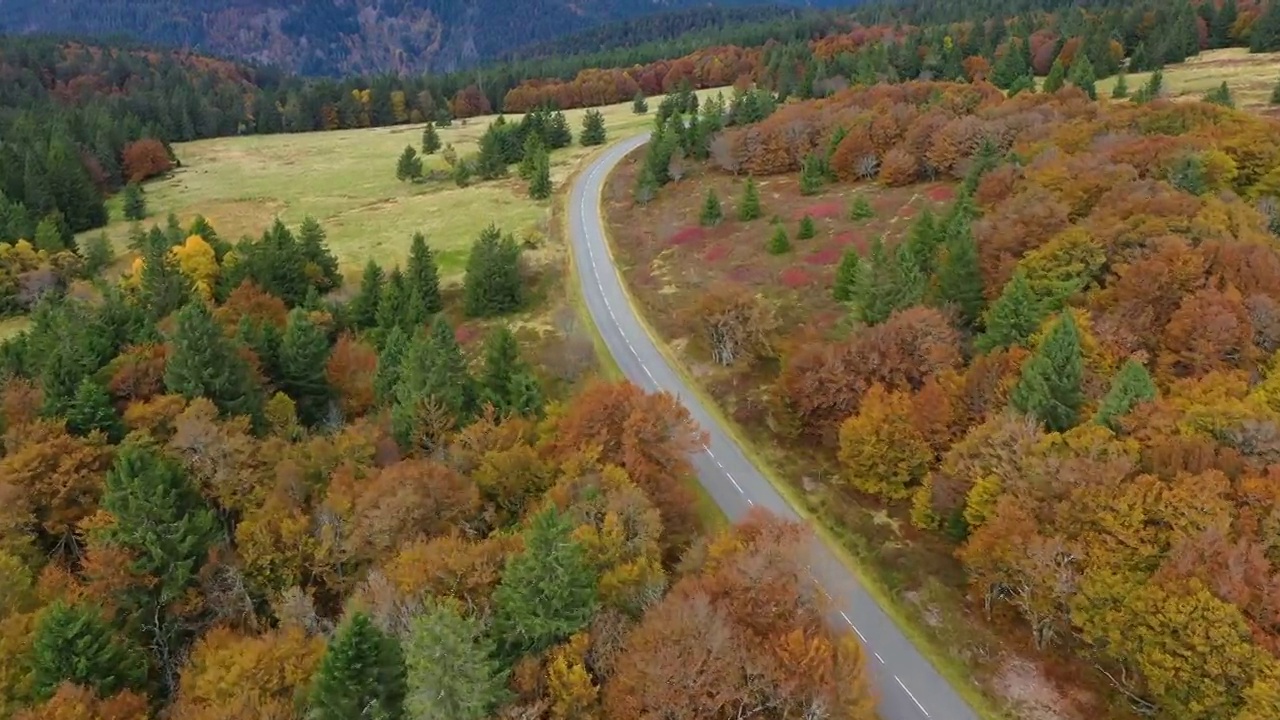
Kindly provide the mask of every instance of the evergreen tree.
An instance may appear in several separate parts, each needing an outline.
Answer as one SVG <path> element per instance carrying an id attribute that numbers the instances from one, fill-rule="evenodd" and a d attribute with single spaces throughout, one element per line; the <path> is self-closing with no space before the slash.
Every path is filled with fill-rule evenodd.
<path id="1" fill-rule="evenodd" d="M 926 276 L 933 274 L 935 270 L 938 248 L 944 239 L 944 228 L 940 227 L 931 209 L 926 208 L 915 221 L 904 244 L 905 250 L 922 274 Z"/>
<path id="2" fill-rule="evenodd" d="M 127 183 L 122 192 L 122 202 L 123 214 L 126 220 L 135 221 L 140 221 L 146 218 L 147 214 L 146 199 L 142 187 L 136 183 Z"/>
<path id="3" fill-rule="evenodd" d="M 33 243 L 36 250 L 54 254 L 66 249 L 65 241 L 56 219 L 51 215 L 38 222 Z"/>
<path id="4" fill-rule="evenodd" d="M 342 279 L 337 258 L 331 253 L 326 244 L 326 235 L 321 225 L 312 217 L 307 215 L 299 228 L 298 239 L 298 249 L 309 270 L 315 270 L 306 275 L 312 279 L 311 285 L 321 292 L 328 292 L 341 286 Z"/>
<path id="5" fill-rule="evenodd" d="M 2 187 L 0 187 L 0 242 L 14 243 L 18 240 L 33 238 L 35 228 L 27 209 L 22 203 L 6 198 Z"/>
<path id="6" fill-rule="evenodd" d="M 493 224 L 483 231 L 471 249 L 464 277 L 463 297 L 465 313 L 471 317 L 490 317 L 505 314 L 519 309 L 523 302 L 523 291 L 520 267 L 520 248 L 510 235 L 503 236 Z"/>
<path id="7" fill-rule="evenodd" d="M 797 233 L 797 239 L 802 240 L 812 239 L 816 234 L 816 229 L 814 220 L 810 215 L 805 214 L 800 221 Z"/>
<path id="8" fill-rule="evenodd" d="M 404 657 L 399 644 L 393 635 L 384 634 L 363 612 L 357 612 L 339 627 L 327 648 L 310 692 L 308 718 L 312 720 L 353 720 L 359 718 L 373 720 L 399 720 L 404 717 L 404 702 L 407 690 Z"/>
<path id="9" fill-rule="evenodd" d="M 849 212 L 849 219 L 853 221 L 859 221 L 873 218 L 875 214 L 874 210 L 865 195 L 860 194 L 856 196 L 851 204 Z"/>
<path id="10" fill-rule="evenodd" d="M 1238 10 L 1236 0 L 1225 0 L 1212 19 L 1210 26 L 1210 36 L 1211 46 L 1215 48 L 1225 48 L 1231 45 L 1233 39 L 1232 35 L 1234 26 L 1238 18 Z M 1212 9 L 1212 4 L 1207 4 L 1203 6 Z"/>
<path id="11" fill-rule="evenodd" d="M 1154 400 L 1157 394 L 1157 389 L 1153 380 L 1144 365 L 1130 358 L 1121 367 L 1113 378 L 1108 393 L 1103 397 L 1094 419 L 1096 423 L 1106 426 L 1115 431 L 1120 431 L 1119 420 L 1138 404 Z"/>
<path id="12" fill-rule="evenodd" d="M 992 69 L 991 82 L 999 88 L 1011 91 L 1020 78 L 1026 77 L 1030 71 L 1021 43 L 1021 38 L 1011 38 L 997 59 Z"/>
<path id="13" fill-rule="evenodd" d="M 1051 432 L 1064 432 L 1075 426 L 1084 400 L 1081 386 L 1083 379 L 1083 359 L 1079 336 L 1072 314 L 1064 311 L 1033 355 L 1023 365 L 1020 379 L 1011 396 L 1011 402 L 1016 409 L 1037 419 Z"/>
<path id="14" fill-rule="evenodd" d="M 259 367 L 268 383 L 278 383 L 281 376 L 279 356 L 282 332 L 276 325 L 269 321 L 245 315 L 241 317 L 237 327 L 236 340 L 253 351 L 258 360 Z"/>
<path id="15" fill-rule="evenodd" d="M 101 431 L 112 442 L 118 442 L 123 436 L 123 427 L 112 404 L 110 395 L 105 388 L 87 375 L 81 382 L 66 411 L 66 424 L 69 431 L 75 434 L 83 436 L 93 431 Z"/>
<path id="16" fill-rule="evenodd" d="M 385 333 L 394 327 L 412 327 L 408 321 L 410 298 L 403 273 L 397 265 L 387 277 L 383 285 L 382 292 L 380 296 L 376 315 L 378 328 Z"/>
<path id="17" fill-rule="evenodd" d="M 557 110 L 551 114 L 547 122 L 546 133 L 544 140 L 546 145 L 549 149 L 558 149 L 567 147 L 572 144 L 573 137 L 566 117 L 562 112 Z"/>
<path id="18" fill-rule="evenodd" d="M 419 448 L 428 449 L 440 438 L 429 435 L 430 431 L 444 429 L 428 423 L 440 412 L 447 413 L 452 427 L 464 425 L 474 414 L 478 393 L 452 329 L 444 318 L 438 315 L 428 335 L 419 334 L 411 340 L 401 364 L 400 375 L 394 391 L 394 402 L 391 415 L 393 435 L 404 450 Z"/>
<path id="19" fill-rule="evenodd" d="M 791 250 L 791 244 L 785 228 L 780 225 L 777 225 L 767 244 L 767 249 L 770 254 L 777 255 L 785 254 Z"/>
<path id="20" fill-rule="evenodd" d="M 645 163 L 642 167 L 633 190 L 633 196 L 637 204 L 646 205 L 655 198 L 658 190 L 658 183 L 653 171 L 649 164 Z"/>
<path id="21" fill-rule="evenodd" d="M 808 196 L 818 194 L 821 190 L 826 178 L 825 162 L 818 156 L 810 153 L 802 162 L 800 181 L 801 194 Z"/>
<path id="22" fill-rule="evenodd" d="M 524 533 L 525 544 L 522 552 L 508 559 L 500 582 L 493 595 L 494 611 L 493 629 L 503 657 L 509 661 L 528 653 L 541 652 L 585 628 L 594 614 L 597 606 L 597 578 L 582 547 L 572 539 L 573 524 L 552 507 L 536 515 Z"/>
<path id="23" fill-rule="evenodd" d="M 364 270 L 359 291 L 350 303 L 350 317 L 355 328 L 366 329 L 374 327 L 377 323 L 377 311 L 382 293 L 384 279 L 382 268 L 371 258 L 367 263 Z"/>
<path id="24" fill-rule="evenodd" d="M 216 517 L 196 488 L 191 484 L 178 461 L 147 445 L 128 443 L 120 448 L 112 468 L 107 474 L 101 506 L 112 515 L 114 522 L 98 531 L 103 542 L 127 551 L 133 556 L 131 571 L 157 579 L 156 584 L 138 587 L 145 596 L 136 600 L 136 610 L 161 611 L 182 599 L 195 582 L 211 548 L 223 539 Z M 164 628 L 152 627 L 150 633 L 167 634 Z"/>
<path id="25" fill-rule="evenodd" d="M 1255 20 L 1250 31 L 1250 51 L 1254 53 L 1273 52 L 1280 51 L 1280 3 L 1274 2 L 1269 3 L 1265 12 Z"/>
<path id="26" fill-rule="evenodd" d="M 438 269 L 433 253 L 427 244 L 425 236 L 420 232 L 415 232 L 412 238 L 410 252 L 404 279 L 408 293 L 411 298 L 417 298 L 425 315 L 433 315 L 443 310 L 443 301 L 441 296 Z"/>
<path id="27" fill-rule="evenodd" d="M 518 171 L 519 177 L 526 180 L 532 179 L 545 152 L 542 138 L 539 134 L 531 132 L 527 134 L 524 142 L 521 161 Z"/>
<path id="28" fill-rule="evenodd" d="M 280 389 L 295 401 L 299 419 L 304 425 L 315 426 L 327 415 L 332 394 L 326 375 L 326 365 L 330 350 L 328 340 L 324 332 L 311 321 L 308 313 L 300 308 L 296 308 L 289 312 L 286 328 L 280 343 L 279 355 Z"/>
<path id="29" fill-rule="evenodd" d="M 440 599 L 428 598 L 425 609 L 412 620 L 405 645 L 408 685 L 407 706 L 411 717 L 417 720 L 483 720 L 508 699 L 506 684 L 507 674 L 494 659 L 497 648 L 484 631 L 484 624 L 468 614 L 451 598 Z"/>
<path id="30" fill-rule="evenodd" d="M 1209 103 L 1231 108 L 1235 106 L 1234 100 L 1230 88 L 1224 80 L 1218 87 L 1206 94 L 1204 100 Z"/>
<path id="31" fill-rule="evenodd" d="M 855 249 L 847 248 L 842 256 L 841 261 L 837 268 L 835 279 L 833 285 L 833 296 L 835 300 L 846 303 L 854 300 L 862 277 L 863 267 L 861 258 Z"/>
<path id="32" fill-rule="evenodd" d="M 176 330 L 173 337 L 173 349 L 167 360 L 164 375 L 165 388 L 171 393 L 181 395 L 189 400 L 198 397 L 208 397 L 225 415 L 257 417 L 260 413 L 262 399 L 248 367 L 237 353 L 233 344 L 223 333 L 203 303 L 193 302 L 188 304 L 178 313 Z"/>
<path id="33" fill-rule="evenodd" d="M 377 401 L 381 406 L 390 403 L 394 400 L 394 391 L 399 382 L 401 370 L 411 338 L 399 327 L 393 327 L 384 336 L 374 379 L 374 393 Z"/>
<path id="34" fill-rule="evenodd" d="M 423 167 L 421 159 L 417 154 L 416 150 L 411 146 L 406 146 L 397 162 L 396 175 L 397 179 L 402 182 L 409 181 L 416 181 L 421 179 L 423 172 Z"/>
<path id="35" fill-rule="evenodd" d="M 147 670 L 145 657 L 139 648 L 117 635 L 98 610 L 84 606 L 67 604 L 61 600 L 56 600 L 40 613 L 31 636 L 31 647 L 25 662 L 29 668 L 30 692 L 35 700 L 43 701 L 53 696 L 60 684 L 68 682 L 89 687 L 104 698 L 126 689 L 141 689 L 145 683 Z"/>
<path id="36" fill-rule="evenodd" d="M 1004 287 L 1000 295 L 989 308 L 985 317 L 985 333 L 976 340 L 976 348 L 982 352 L 989 352 L 1001 348 L 1023 345 L 1039 327 L 1043 313 L 1024 272 L 1019 269 Z"/>
<path id="37" fill-rule="evenodd" d="M 580 143 L 583 147 L 602 145 L 607 141 L 605 122 L 602 114 L 597 110 L 589 109 L 584 116 L 582 130 L 580 136 Z"/>
<path id="38" fill-rule="evenodd" d="M 1280 80 L 1278 80 L 1276 85 L 1271 94 L 1270 99 L 1270 104 L 1275 105 L 1280 105 Z"/>
<path id="39" fill-rule="evenodd" d="M 945 228 L 945 240 L 937 271 L 937 297 L 941 304 L 953 308 L 962 324 L 968 328 L 975 328 L 985 303 L 980 262 L 976 242 L 972 232 L 969 218 L 963 214 L 954 214 Z"/>
<path id="40" fill-rule="evenodd" d="M 536 159 L 536 164 L 529 182 L 528 191 L 530 197 L 535 200 L 544 200 L 550 197 L 553 191 L 553 186 L 550 174 L 550 163 L 548 154 L 543 152 Z"/>
<path id="41" fill-rule="evenodd" d="M 649 109 L 647 100 L 642 90 L 637 90 L 637 91 L 632 104 L 633 113 L 637 115 L 642 115 L 647 113 Z"/>
<path id="42" fill-rule="evenodd" d="M 431 155 L 439 151 L 443 145 L 435 126 L 431 123 L 427 123 L 424 128 L 422 142 L 422 155 Z"/>
<path id="43" fill-rule="evenodd" d="M 1013 97 L 1023 92 L 1034 93 L 1036 90 L 1035 79 L 1029 74 L 1017 77 L 1007 91 L 1009 97 Z"/>
<path id="44" fill-rule="evenodd" d="M 718 225 L 722 218 L 722 209 L 718 197 L 713 189 L 709 189 L 705 198 L 700 215 L 700 224 L 708 227 Z"/>
<path id="45" fill-rule="evenodd" d="M 1097 99 L 1095 70 L 1087 54 L 1079 54 L 1072 64 L 1069 76 L 1070 83 L 1083 91 L 1092 99 Z"/>
<path id="46" fill-rule="evenodd" d="M 96 276 L 115 262 L 114 248 L 104 232 L 90 237 L 85 243 L 82 253 L 86 272 L 91 276 Z"/>
<path id="47" fill-rule="evenodd" d="M 1044 80 L 1042 87 L 1043 92 L 1048 93 L 1053 93 L 1058 91 L 1065 85 L 1066 77 L 1066 71 L 1060 57 L 1054 61 L 1049 73 Z"/>
<path id="48" fill-rule="evenodd" d="M 477 176 L 483 180 L 495 179 L 506 175 L 508 171 L 508 164 L 504 150 L 504 145 L 507 140 L 505 130 L 505 124 L 501 117 L 490 125 L 480 139 L 478 151 L 474 164 L 474 169 Z"/>
<path id="49" fill-rule="evenodd" d="M 1118 75 L 1117 80 L 1112 92 L 1112 99 L 1124 99 L 1129 97 L 1129 92 L 1127 78 L 1127 76 L 1123 71 Z"/>
<path id="50" fill-rule="evenodd" d="M 750 221 L 761 217 L 762 212 L 759 194 L 757 186 L 752 178 L 748 178 L 744 191 L 743 199 L 738 208 L 738 220 L 745 222 Z"/>
<path id="51" fill-rule="evenodd" d="M 520 357 L 518 344 L 513 333 L 506 326 L 498 326 L 490 334 L 486 341 L 483 372 L 479 383 L 482 402 L 490 403 L 501 415 L 517 414 L 528 416 L 542 415 L 543 401 L 541 390 L 531 368 Z"/>
<path id="52" fill-rule="evenodd" d="M 863 268 L 858 274 L 858 281 L 853 289 L 851 301 L 856 319 L 867 325 L 875 325 L 883 322 L 896 311 L 918 303 L 923 295 L 925 278 L 920 274 L 918 266 L 904 244 L 891 254 L 886 250 L 882 237 L 877 237 L 872 243 L 868 259 Z"/>

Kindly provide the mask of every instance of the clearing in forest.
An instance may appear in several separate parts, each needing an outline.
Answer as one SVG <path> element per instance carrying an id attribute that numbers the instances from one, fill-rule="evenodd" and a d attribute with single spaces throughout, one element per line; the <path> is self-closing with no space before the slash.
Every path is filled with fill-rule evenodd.
<path id="1" fill-rule="evenodd" d="M 1165 92 L 1175 98 L 1199 99 L 1225 81 L 1231 90 L 1237 106 L 1242 109 L 1268 112 L 1278 109 L 1270 104 L 1270 97 L 1280 78 L 1280 53 L 1266 53 L 1252 54 L 1245 48 L 1228 48 L 1203 52 L 1183 63 L 1166 66 L 1163 71 Z M 1127 81 L 1131 93 L 1148 82 L 1151 72 L 1128 74 Z M 1097 81 L 1098 97 L 1110 97 L 1117 78 L 1114 76 Z"/>

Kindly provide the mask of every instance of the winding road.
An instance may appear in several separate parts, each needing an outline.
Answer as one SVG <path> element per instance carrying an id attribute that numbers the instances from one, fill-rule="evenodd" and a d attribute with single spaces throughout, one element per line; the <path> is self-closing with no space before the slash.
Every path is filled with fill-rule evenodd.
<path id="1" fill-rule="evenodd" d="M 753 506 L 760 506 L 786 519 L 800 520 L 796 512 L 747 458 L 725 429 L 711 416 L 655 346 L 629 302 L 608 247 L 600 210 L 602 191 L 607 176 L 625 155 L 647 142 L 648 133 L 619 142 L 598 156 L 578 177 L 570 196 L 570 236 L 576 265 L 587 307 L 613 357 L 627 378 L 648 391 L 667 391 L 679 398 L 709 438 L 704 450 L 692 458 L 702 484 L 731 521 L 741 517 Z M 883 720 L 977 720 L 974 712 L 911 643 L 866 592 L 846 566 L 816 536 L 810 570 L 820 589 L 832 599 L 833 621 L 850 626 L 865 646 L 878 693 L 878 709 Z"/>

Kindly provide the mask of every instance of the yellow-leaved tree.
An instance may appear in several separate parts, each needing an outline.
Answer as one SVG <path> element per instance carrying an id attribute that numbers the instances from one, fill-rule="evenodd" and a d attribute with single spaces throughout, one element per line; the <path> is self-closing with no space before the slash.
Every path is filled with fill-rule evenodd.
<path id="1" fill-rule="evenodd" d="M 877 382 L 865 395 L 858 413 L 850 417 L 842 424 L 839 435 L 839 457 L 844 478 L 854 489 L 893 500 L 905 499 L 910 496 L 915 485 L 923 479 L 933 452 L 911 422 L 912 402 L 906 393 L 887 390 Z"/>
<path id="2" fill-rule="evenodd" d="M 170 251 L 183 274 L 191 280 L 197 293 L 207 301 L 212 299 L 212 290 L 220 273 L 220 269 L 215 251 L 200 235 L 190 235 L 182 245 L 174 247 Z"/>

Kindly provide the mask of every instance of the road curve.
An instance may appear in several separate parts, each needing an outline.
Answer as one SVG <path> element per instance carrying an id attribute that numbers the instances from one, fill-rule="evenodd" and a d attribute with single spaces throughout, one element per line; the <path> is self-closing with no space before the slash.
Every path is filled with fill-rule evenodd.
<path id="1" fill-rule="evenodd" d="M 731 521 L 742 516 L 753 506 L 761 506 L 786 519 L 799 520 L 799 516 L 746 456 L 722 426 L 706 410 L 657 349 L 628 301 L 607 245 L 600 208 L 603 186 L 609 173 L 625 155 L 647 142 L 648 133 L 616 143 L 600 155 L 581 173 L 571 191 L 569 233 L 576 266 L 587 306 L 607 347 L 628 380 L 649 391 L 667 391 L 678 397 L 708 436 L 706 447 L 692 458 L 702 484 Z M 832 600 L 836 623 L 849 625 L 865 646 L 878 693 L 878 709 L 883 720 L 976 720 L 976 714 L 906 638 L 826 545 L 815 539 L 810 569 L 820 587 Z"/>

